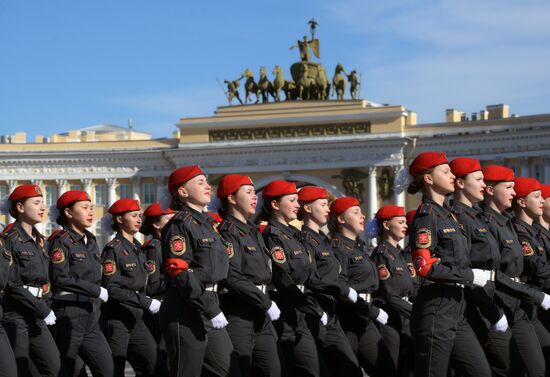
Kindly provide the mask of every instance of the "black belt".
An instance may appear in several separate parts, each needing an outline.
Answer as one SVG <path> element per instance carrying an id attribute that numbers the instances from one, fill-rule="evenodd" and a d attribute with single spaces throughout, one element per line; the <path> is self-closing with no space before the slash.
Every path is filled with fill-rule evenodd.
<path id="1" fill-rule="evenodd" d="M 70 292 L 64 291 L 60 291 L 54 298 L 54 300 L 66 301 L 75 302 L 93 302 L 96 298 L 88 296 L 89 295 L 78 294 Z"/>

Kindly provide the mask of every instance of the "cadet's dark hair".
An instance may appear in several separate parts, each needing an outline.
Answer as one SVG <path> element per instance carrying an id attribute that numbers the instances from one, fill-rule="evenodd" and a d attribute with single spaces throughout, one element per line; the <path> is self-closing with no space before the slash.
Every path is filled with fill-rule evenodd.
<path id="1" fill-rule="evenodd" d="M 182 204 L 181 199 L 178 194 L 177 191 L 176 191 L 171 194 L 171 201 L 169 207 L 171 209 L 177 211 L 181 210 Z"/>
<path id="2" fill-rule="evenodd" d="M 144 219 L 142 225 L 140 229 L 140 232 L 145 235 L 154 235 L 155 231 L 153 224 L 159 221 L 162 215 L 158 215 L 160 216 L 148 216 L 144 217 Z"/>
<path id="3" fill-rule="evenodd" d="M 435 168 L 431 168 L 421 173 L 416 174 L 413 178 L 413 180 L 409 185 L 407 192 L 412 195 L 413 195 L 420 191 L 424 192 L 425 188 L 424 181 L 424 175 L 427 174 L 431 174 Z"/>
<path id="4" fill-rule="evenodd" d="M 56 223 L 61 226 L 63 227 L 68 225 L 69 223 L 64 211 L 67 208 L 72 209 L 77 202 L 76 201 L 69 204 L 69 205 L 59 210 L 59 214 L 57 218 L 56 219 Z"/>
<path id="5" fill-rule="evenodd" d="M 273 213 L 273 209 L 271 206 L 271 201 L 276 200 L 274 201 L 278 201 L 280 200 L 282 196 L 279 196 L 275 197 L 263 197 L 263 204 L 260 212 L 257 217 L 255 221 L 258 225 L 259 224 L 263 221 L 267 221 L 272 217 Z"/>
<path id="6" fill-rule="evenodd" d="M 11 201 L 10 203 L 9 214 L 16 220 L 19 214 L 19 213 L 17 210 L 17 204 L 20 203 L 24 203 L 27 198 L 26 198 L 15 201 Z"/>
<path id="7" fill-rule="evenodd" d="M 122 215 L 114 215 L 112 216 L 111 225 L 111 229 L 116 232 L 119 232 L 120 230 L 120 225 L 117 221 L 117 217 Z"/>
<path id="8" fill-rule="evenodd" d="M 219 208 L 217 210 L 218 213 L 223 220 L 226 216 L 228 211 L 229 205 L 228 197 L 221 197 L 223 198 L 219 198 L 220 204 Z"/>

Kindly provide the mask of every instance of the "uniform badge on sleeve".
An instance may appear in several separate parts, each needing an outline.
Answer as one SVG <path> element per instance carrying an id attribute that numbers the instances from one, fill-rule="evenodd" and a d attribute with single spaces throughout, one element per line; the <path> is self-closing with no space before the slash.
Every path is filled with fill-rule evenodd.
<path id="1" fill-rule="evenodd" d="M 412 278 L 416 277 L 416 271 L 413 264 L 411 263 L 407 263 L 407 266 Z"/>
<path id="2" fill-rule="evenodd" d="M 432 243 L 432 239 L 431 232 L 429 229 L 425 228 L 421 228 L 417 230 L 416 237 L 416 246 L 423 249 L 428 248 L 430 247 Z"/>
<path id="3" fill-rule="evenodd" d="M 65 256 L 64 252 L 61 248 L 57 248 L 55 249 L 54 249 L 51 255 L 51 259 L 54 264 L 58 264 L 64 262 L 65 260 Z"/>
<path id="4" fill-rule="evenodd" d="M 231 242 L 227 242 L 227 248 L 228 258 L 232 258 L 234 255 L 234 248 L 232 243 Z"/>
<path id="5" fill-rule="evenodd" d="M 114 261 L 112 260 L 105 260 L 103 263 L 103 274 L 107 276 L 111 276 L 111 275 L 115 274 L 116 270 L 116 265 Z"/>
<path id="6" fill-rule="evenodd" d="M 270 251 L 271 254 L 274 261 L 281 264 L 286 262 L 286 256 L 283 249 L 279 246 L 274 246 Z"/>
<path id="7" fill-rule="evenodd" d="M 534 251 L 529 241 L 522 241 L 521 243 L 524 256 L 527 257 L 532 256 L 534 253 Z"/>
<path id="8" fill-rule="evenodd" d="M 170 240 L 170 250 L 172 254 L 178 256 L 183 255 L 186 251 L 186 242 L 185 238 L 181 235 L 174 235 Z"/>
<path id="9" fill-rule="evenodd" d="M 379 278 L 380 280 L 384 280 L 388 279 L 391 275 L 389 270 L 388 269 L 385 264 L 382 264 L 377 267 Z"/>

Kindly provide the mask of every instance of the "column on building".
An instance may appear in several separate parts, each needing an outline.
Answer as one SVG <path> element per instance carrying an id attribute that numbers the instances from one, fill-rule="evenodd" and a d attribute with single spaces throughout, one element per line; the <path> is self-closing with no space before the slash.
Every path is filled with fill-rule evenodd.
<path id="1" fill-rule="evenodd" d="M 34 185 L 40 186 L 43 195 L 45 195 L 44 190 L 42 186 L 43 182 L 41 179 L 32 179 L 31 182 Z M 43 228 L 43 222 L 35 224 L 35 228 L 36 228 L 38 232 L 43 233 L 44 226 Z"/>
<path id="2" fill-rule="evenodd" d="M 81 179 L 81 180 L 83 187 L 83 191 L 85 191 L 92 199 L 92 179 L 90 178 L 83 178 L 85 179 Z"/>
<path id="3" fill-rule="evenodd" d="M 108 205 L 109 207 L 114 204 L 114 203 L 117 199 L 116 191 L 117 179 L 115 178 L 108 178 L 104 181 L 106 181 L 108 189 Z"/>
<path id="4" fill-rule="evenodd" d="M 66 179 L 57 179 L 55 181 L 57 185 L 57 191 L 58 197 L 62 195 L 66 190 L 66 189 L 68 182 Z"/>
<path id="5" fill-rule="evenodd" d="M 521 158 L 520 159 L 520 168 L 521 176 L 526 177 L 530 176 L 529 175 L 529 160 L 527 157 L 523 157 Z"/>
<path id="6" fill-rule="evenodd" d="M 133 176 L 131 180 L 132 184 L 132 195 L 133 199 L 140 201 L 141 193 L 141 177 L 137 176 Z"/>
<path id="7" fill-rule="evenodd" d="M 8 185 L 8 196 L 14 191 L 18 184 L 18 181 L 16 180 L 9 180 L 7 181 Z M 8 211 L 8 223 L 11 223 L 15 221 L 15 220 Z"/>
<path id="8" fill-rule="evenodd" d="M 368 203 L 369 201 L 368 210 L 368 219 L 366 220 L 373 218 L 378 209 L 377 200 L 378 191 L 377 193 L 377 169 L 374 165 L 368 168 Z"/>
<path id="9" fill-rule="evenodd" d="M 405 191 L 404 191 L 400 193 L 395 192 L 395 205 L 403 207 L 405 207 Z M 394 176 L 394 181 L 395 183 L 395 179 L 400 171 L 405 168 L 404 167 L 404 166 L 400 164 L 400 165 L 393 166 Z"/>

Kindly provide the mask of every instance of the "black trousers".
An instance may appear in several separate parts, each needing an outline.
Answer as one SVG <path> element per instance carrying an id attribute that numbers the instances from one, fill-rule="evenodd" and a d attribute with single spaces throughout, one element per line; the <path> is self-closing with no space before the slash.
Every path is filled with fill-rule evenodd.
<path id="1" fill-rule="evenodd" d="M 494 376 L 508 377 L 510 375 L 511 357 L 510 348 L 511 344 L 512 332 L 509 328 L 506 332 L 498 332 L 490 329 L 491 324 L 487 319 L 483 317 L 474 302 L 467 302 L 465 314 L 468 323 L 476 335 L 480 343 L 485 350 L 486 356 L 493 371 Z"/>
<path id="2" fill-rule="evenodd" d="M 438 284 L 430 284 L 420 288 L 419 292 L 412 310 L 411 321 L 411 330 L 414 341 L 415 357 L 415 376 L 447 376 L 450 363 L 459 375 L 467 376 L 486 377 L 491 377 L 491 369 L 480 344 L 464 316 L 465 305 L 463 289 L 457 286 Z"/>
<path id="3" fill-rule="evenodd" d="M 281 317 L 273 323 L 278 336 L 278 344 L 280 351 L 280 356 L 283 376 L 296 377 L 306 376 L 311 377 L 320 377 L 320 362 L 315 341 L 305 319 L 305 314 L 299 311 L 289 304 L 278 298 L 276 301 L 281 311 Z"/>
<path id="4" fill-rule="evenodd" d="M 168 366 L 168 355 L 165 342 L 161 331 L 159 315 L 158 313 L 154 314 L 148 311 L 144 312 L 144 321 L 146 326 L 149 330 L 155 341 L 157 345 L 157 367 L 155 373 L 155 377 L 163 377 L 169 375 Z M 157 298 L 158 300 L 163 299 L 161 298 Z"/>
<path id="5" fill-rule="evenodd" d="M 59 352 L 55 342 L 45 322 L 32 317 L 24 317 L 18 313 L 13 311 L 8 311 L 4 313 L 2 322 L 11 343 L 17 366 L 18 371 L 17 375 L 21 377 L 33 376 L 37 370 L 42 376 L 52 377 L 56 376 L 60 373 L 61 367 Z"/>
<path id="6" fill-rule="evenodd" d="M 408 327 L 408 319 L 404 318 L 400 319 L 407 324 L 407 328 L 405 332 L 403 328 L 398 328 L 397 326 L 385 325 L 380 325 L 379 330 L 389 352 L 397 372 L 397 376 L 413 376 L 414 355 L 413 340 Z"/>
<path id="7" fill-rule="evenodd" d="M 227 317 L 229 324 L 227 327 L 227 331 L 233 345 L 234 350 L 231 365 L 231 370 L 230 375 L 236 377 L 264 376 L 268 377 L 281 377 L 282 372 L 277 345 L 277 336 L 274 328 L 271 322 L 264 315 L 263 318 L 251 319 L 229 314 Z"/>
<path id="8" fill-rule="evenodd" d="M 114 376 L 119 377 L 123 377 L 125 366 L 127 360 L 136 372 L 138 374 L 143 377 L 153 377 L 155 372 L 157 361 L 157 349 L 155 340 L 145 325 L 142 318 L 143 314 L 143 309 L 133 308 L 129 309 L 120 305 L 113 305 L 104 313 L 102 321 L 102 327 L 111 350 L 114 364 Z"/>
<path id="9" fill-rule="evenodd" d="M 57 318 L 56 324 L 52 332 L 61 356 L 63 370 L 65 375 L 70 377 L 75 375 L 75 371 L 81 371 L 81 363 L 77 361 L 79 356 L 89 368 L 93 376 L 112 376 L 114 372 L 113 361 L 109 345 L 100 327 L 99 321 L 100 317 L 100 303 L 98 298 L 92 302 L 80 302 L 64 300 L 54 300 L 53 309 Z"/>
<path id="10" fill-rule="evenodd" d="M 210 320 L 205 318 L 194 308 L 180 298 L 178 293 L 174 288 L 169 288 L 161 307 L 160 314 L 161 329 L 166 343 L 169 360 L 170 376 L 191 377 L 210 376 L 227 376 L 230 368 L 230 360 L 233 349 L 232 344 L 226 329 L 214 329 L 211 325 Z M 210 292 L 204 294 L 216 294 Z"/>
<path id="11" fill-rule="evenodd" d="M 525 317 L 520 318 L 511 323 L 512 337 L 511 348 L 512 362 L 510 375 L 515 376 L 520 376 L 526 373 L 530 377 L 540 377 L 545 376 L 545 372 L 546 368 L 544 356 L 537 334 L 532 322 Z"/>
<path id="12" fill-rule="evenodd" d="M 348 339 L 340 324 L 338 317 L 334 315 L 330 317 L 326 326 L 322 326 L 318 318 L 305 317 L 312 334 L 316 341 L 320 358 L 321 375 L 337 377 L 353 376 L 362 377 L 363 374 L 356 355 L 350 344 Z"/>
<path id="13" fill-rule="evenodd" d="M 10 344 L 9 339 L 3 327 L 4 326 L 0 326 L 0 377 L 17 377 L 17 367 L 15 357 Z"/>

